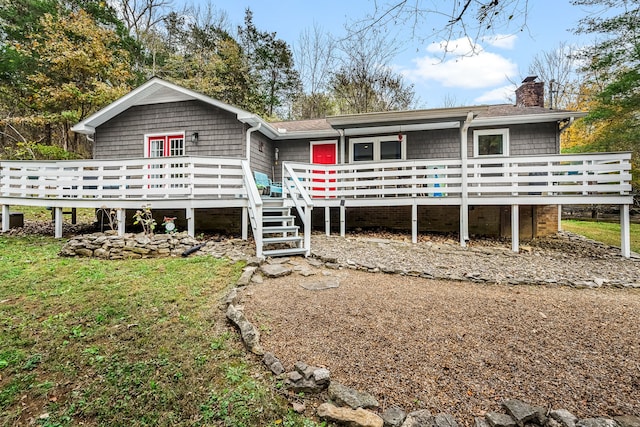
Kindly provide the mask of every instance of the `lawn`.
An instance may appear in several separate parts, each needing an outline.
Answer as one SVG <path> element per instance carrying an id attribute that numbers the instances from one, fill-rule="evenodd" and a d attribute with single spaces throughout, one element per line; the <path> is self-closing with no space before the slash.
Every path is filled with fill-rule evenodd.
<path id="1" fill-rule="evenodd" d="M 243 265 L 209 257 L 111 261 L 58 257 L 61 242 L 47 237 L 0 237 L 0 414 L 0 426 L 25 425 L 34 422 L 42 426 L 94 425 L 123 426 L 165 425 L 178 426 L 220 425 L 234 426 L 273 425 L 316 425 L 291 412 L 273 377 L 241 347 L 235 331 L 228 326 L 221 311 L 220 300 L 238 277 Z"/>
<path id="2" fill-rule="evenodd" d="M 597 222 L 570 220 L 562 220 L 562 226 L 563 230 L 572 232 L 609 245 L 620 247 L 620 223 Z M 640 224 L 630 223 L 631 250 L 640 253 Z"/>

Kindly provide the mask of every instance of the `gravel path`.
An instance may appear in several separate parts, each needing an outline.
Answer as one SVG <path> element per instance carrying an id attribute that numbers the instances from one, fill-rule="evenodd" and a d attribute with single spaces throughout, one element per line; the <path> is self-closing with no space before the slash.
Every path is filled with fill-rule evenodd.
<path id="1" fill-rule="evenodd" d="M 262 330 L 262 347 L 278 356 L 289 370 L 297 360 L 330 368 L 334 381 L 375 394 L 384 409 L 395 403 L 406 410 L 423 409 L 451 413 L 458 421 L 471 426 L 474 417 L 499 408 L 500 402 L 511 397 L 551 408 L 566 408 L 581 417 L 640 413 L 640 290 L 634 289 L 640 277 L 640 262 L 622 259 L 613 249 L 568 235 L 532 242 L 523 254 L 512 254 L 504 243 L 484 242 L 463 250 L 445 239 L 425 241 L 415 245 L 397 240 L 375 237 L 329 238 L 317 235 L 313 240 L 314 254 L 329 263 L 315 268 L 302 258 L 292 258 L 287 264 L 298 272 L 249 287 L 242 298 L 248 318 Z M 314 292 L 300 286 L 328 280 L 339 283 L 338 287 Z M 466 281 L 424 279 L 410 275 L 462 278 Z M 507 283 L 554 283 L 546 286 L 509 286 Z M 369 273 L 361 269 L 395 271 L 402 274 Z"/>

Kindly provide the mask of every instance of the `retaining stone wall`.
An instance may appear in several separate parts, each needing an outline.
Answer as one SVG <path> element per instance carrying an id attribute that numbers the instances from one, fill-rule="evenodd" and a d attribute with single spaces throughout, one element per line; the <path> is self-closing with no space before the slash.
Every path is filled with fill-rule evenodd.
<path id="1" fill-rule="evenodd" d="M 142 234 L 127 234 L 119 236 L 113 232 L 106 232 L 75 236 L 64 245 L 60 253 L 61 256 L 69 256 L 94 257 L 104 259 L 134 259 L 160 257 L 179 256 L 200 242 L 185 232 L 172 234 L 157 234 L 150 236 Z"/>

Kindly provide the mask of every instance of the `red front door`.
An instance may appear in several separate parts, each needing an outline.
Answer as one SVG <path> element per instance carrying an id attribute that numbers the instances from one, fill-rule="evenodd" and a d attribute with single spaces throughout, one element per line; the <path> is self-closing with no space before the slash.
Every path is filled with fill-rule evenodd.
<path id="1" fill-rule="evenodd" d="M 324 144 L 312 144 L 312 164 L 328 164 L 333 165 L 337 163 L 336 152 L 337 145 L 334 143 L 328 143 Z M 314 187 L 312 191 L 325 192 L 324 197 L 335 197 L 328 194 L 329 191 L 335 191 L 335 188 Z M 314 178 L 312 182 L 335 182 L 335 179 L 326 179 Z M 316 174 L 322 173 L 322 170 L 314 170 L 313 173 Z M 329 171 L 329 174 L 335 174 L 335 171 Z M 321 195 L 317 195 L 314 197 L 322 197 Z"/>

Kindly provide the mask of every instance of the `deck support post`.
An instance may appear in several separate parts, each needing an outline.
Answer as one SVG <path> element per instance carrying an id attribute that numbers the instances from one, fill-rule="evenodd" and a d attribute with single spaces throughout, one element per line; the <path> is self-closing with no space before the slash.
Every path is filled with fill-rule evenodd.
<path id="1" fill-rule="evenodd" d="M 311 232 L 312 210 L 307 206 L 304 213 L 304 248 L 306 249 L 305 256 L 308 257 L 311 255 Z"/>
<path id="2" fill-rule="evenodd" d="M 242 237 L 241 235 L 242 240 L 247 240 L 248 238 L 248 211 L 247 207 L 242 207 L 241 228 Z"/>
<path id="3" fill-rule="evenodd" d="M 630 217 L 629 204 L 624 204 L 626 205 L 621 205 L 620 210 L 621 239 L 621 250 L 622 256 L 626 258 L 630 258 L 631 254 L 630 245 Z"/>
<path id="4" fill-rule="evenodd" d="M 117 228 L 118 236 L 123 236 L 125 233 L 125 224 L 126 210 L 122 208 L 118 208 L 116 211 Z"/>
<path id="5" fill-rule="evenodd" d="M 61 238 L 63 233 L 63 208 L 59 207 L 55 207 L 54 210 L 54 230 L 55 238 Z"/>
<path id="6" fill-rule="evenodd" d="M 194 237 L 195 235 L 195 209 L 193 208 L 185 208 L 185 213 L 187 221 L 187 232 L 190 237 Z"/>
<path id="7" fill-rule="evenodd" d="M 562 231 L 562 222 L 561 224 L 562 216 L 562 205 L 558 204 L 560 205 L 557 205 L 557 210 L 558 223 L 557 230 L 558 232 Z"/>
<path id="8" fill-rule="evenodd" d="M 326 236 L 330 236 L 330 207 L 325 207 L 325 213 L 324 211 L 325 221 L 325 232 Z"/>
<path id="9" fill-rule="evenodd" d="M 460 129 L 461 165 L 461 195 L 460 218 L 460 243 L 462 247 L 466 247 L 466 244 L 469 239 L 468 222 L 468 130 L 474 117 L 474 113 L 470 111 L 467 116 Z"/>
<path id="10" fill-rule="evenodd" d="M 6 232 L 9 231 L 10 227 L 10 206 L 8 205 L 2 205 L 2 232 Z"/>
<path id="11" fill-rule="evenodd" d="M 340 235 L 341 237 L 345 237 L 346 233 L 346 209 L 343 203 L 340 206 Z"/>
<path id="12" fill-rule="evenodd" d="M 414 199 L 412 206 L 412 243 L 417 243 L 418 239 L 417 240 L 418 234 L 418 208 L 417 201 Z"/>
<path id="13" fill-rule="evenodd" d="M 518 253 L 519 251 L 519 205 L 511 205 L 511 224 L 512 246 L 512 251 Z"/>

